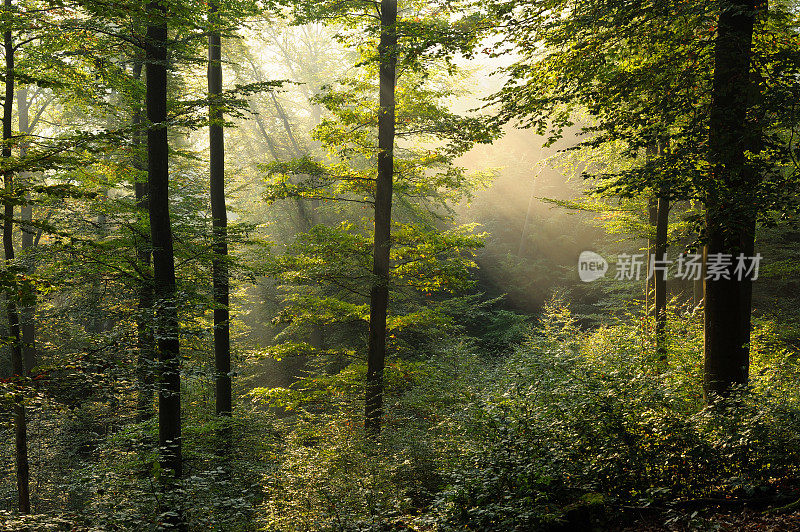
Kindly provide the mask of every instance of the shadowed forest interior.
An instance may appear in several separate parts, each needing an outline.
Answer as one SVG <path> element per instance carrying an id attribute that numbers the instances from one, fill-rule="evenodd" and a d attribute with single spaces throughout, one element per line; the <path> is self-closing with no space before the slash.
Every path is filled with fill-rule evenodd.
<path id="1" fill-rule="evenodd" d="M 2 0 L 1 27 L 3 262 L 0 277 L 0 531 L 477 531 L 800 530 L 800 5 L 797 0 L 629 1 L 318 0 L 147 0 Z"/>

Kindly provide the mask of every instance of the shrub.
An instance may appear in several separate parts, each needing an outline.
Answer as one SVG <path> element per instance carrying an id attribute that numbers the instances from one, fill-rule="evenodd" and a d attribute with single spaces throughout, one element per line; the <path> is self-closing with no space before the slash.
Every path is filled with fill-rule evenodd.
<path id="1" fill-rule="evenodd" d="M 655 363 L 645 320 L 632 320 L 582 333 L 567 308 L 554 304 L 547 309 L 537 333 L 496 371 L 494 392 L 470 407 L 474 421 L 469 431 L 476 440 L 464 447 L 466 459 L 450 478 L 450 485 L 438 498 L 433 512 L 442 530 L 537 530 L 563 526 L 580 528 L 604 519 L 608 509 L 630 506 L 661 506 L 692 499 L 725 499 L 786 494 L 795 490 L 800 460 L 800 399 L 796 385 L 796 369 L 786 353 L 773 354 L 773 364 L 756 373 L 751 384 L 712 408 L 701 403 L 699 325 L 696 318 L 672 316 L 670 358 L 666 364 Z M 769 338 L 755 336 L 758 342 L 773 341 Z M 774 355 L 782 362 L 775 366 Z"/>

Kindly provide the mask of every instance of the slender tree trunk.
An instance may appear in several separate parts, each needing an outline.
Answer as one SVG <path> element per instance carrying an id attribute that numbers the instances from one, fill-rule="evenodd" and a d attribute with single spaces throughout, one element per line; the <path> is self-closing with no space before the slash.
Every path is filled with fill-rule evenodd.
<path id="1" fill-rule="evenodd" d="M 302 151 L 299 146 L 294 135 L 287 115 L 282 105 L 278 101 L 273 91 L 270 95 L 277 112 L 281 120 L 288 137 L 292 145 L 294 151 L 297 157 L 302 156 Z"/>
<path id="2" fill-rule="evenodd" d="M 705 245 L 697 251 L 702 255 L 702 265 L 703 263 L 701 278 L 693 280 L 693 303 L 695 308 L 699 307 L 703 301 L 704 293 L 705 265 L 707 254 L 707 247 Z M 701 212 L 704 207 L 702 205 L 699 201 L 693 201 L 694 208 Z"/>
<path id="3" fill-rule="evenodd" d="M 746 118 L 751 83 L 750 76 L 751 51 L 756 9 L 754 0 L 727 0 L 721 2 L 715 51 L 712 104 L 709 127 L 709 158 L 712 174 L 705 201 L 709 260 L 721 254 L 732 255 L 734 264 L 739 253 L 752 253 L 755 221 L 752 175 L 746 171 L 745 151 L 752 141 Z M 732 266 L 728 271 L 730 279 L 707 279 L 705 283 L 705 356 L 704 387 L 707 401 L 727 394 L 732 386 L 747 383 L 749 368 L 749 345 L 751 279 L 738 280 Z"/>
<path id="4" fill-rule="evenodd" d="M 216 394 L 216 414 L 230 417 L 232 410 L 230 334 L 229 327 L 229 276 L 227 258 L 228 253 L 227 240 L 227 214 L 225 196 L 225 186 L 224 165 L 225 159 L 222 97 L 223 79 L 221 60 L 221 38 L 219 28 L 214 26 L 219 25 L 218 6 L 214 1 L 210 3 L 210 17 L 211 27 L 209 35 L 208 63 L 208 78 L 210 123 L 209 127 L 210 149 L 210 188 L 212 219 L 213 243 L 212 275 L 213 281 L 214 313 L 214 342 Z"/>
<path id="5" fill-rule="evenodd" d="M 648 220 L 649 224 L 648 231 L 647 258 L 649 271 L 651 262 L 656 254 L 656 239 L 654 234 L 657 230 L 658 212 L 658 196 L 654 192 L 648 200 Z M 646 312 L 648 316 L 655 316 L 655 308 L 653 304 L 655 285 L 655 277 L 648 277 L 646 281 L 645 290 L 645 296 Z"/>
<path id="6" fill-rule="evenodd" d="M 667 356 L 666 347 L 667 303 L 667 272 L 656 272 L 653 277 L 654 285 L 654 312 L 656 327 L 656 336 L 657 356 L 660 362 L 665 361 Z M 670 203 L 668 190 L 662 186 L 657 202 L 656 237 L 654 251 L 657 260 L 666 260 Z"/>
<path id="7" fill-rule="evenodd" d="M 255 104 L 250 103 L 253 110 L 253 116 L 258 127 L 258 128 L 267 144 L 269 150 L 272 156 L 275 161 L 280 161 L 281 157 L 279 152 L 275 143 L 267 131 L 262 118 L 260 114 L 256 110 Z"/>
<path id="8" fill-rule="evenodd" d="M 397 0 L 381 0 L 381 33 L 379 47 L 380 58 L 379 75 L 380 94 L 379 101 L 377 173 L 375 196 L 375 216 L 373 272 L 374 278 L 371 290 L 369 339 L 365 410 L 365 427 L 368 433 L 376 435 L 380 432 L 383 413 L 384 373 L 386 346 L 386 329 L 389 293 L 390 249 L 391 245 L 390 234 L 394 159 L 393 154 L 395 127 L 396 48 L 397 38 L 395 26 L 397 18 Z"/>
<path id="9" fill-rule="evenodd" d="M 21 390 L 14 395 L 14 415 L 17 485 L 19 512 L 23 514 L 30 514 L 29 474 L 26 414 Z M 2 157 L 7 160 L 11 157 L 13 106 L 15 94 L 15 53 L 11 28 L 4 32 L 5 71 L 5 96 L 3 110 L 3 136 Z M 11 338 L 11 354 L 13 379 L 22 381 L 26 374 L 21 343 L 20 321 L 16 302 L 12 293 L 7 296 L 7 314 Z M 7 197 L 4 203 L 3 243 L 6 267 L 10 267 L 14 260 L 13 225 L 14 207 L 10 198 L 14 195 L 13 172 L 7 169 L 3 174 L 5 193 Z M 4 0 L 4 11 L 9 14 L 13 9 L 12 0 Z"/>
<path id="10" fill-rule="evenodd" d="M 696 308 L 700 306 L 703 301 L 704 284 L 704 280 L 701 278 L 693 281 L 693 303 Z"/>
<path id="11" fill-rule="evenodd" d="M 146 51 L 146 103 L 148 123 L 147 141 L 148 145 L 149 212 L 153 258 L 155 314 L 159 370 L 158 411 L 160 462 L 164 486 L 163 511 L 165 521 L 175 529 L 185 530 L 177 481 L 182 475 L 181 442 L 179 327 L 177 308 L 173 242 L 169 209 L 169 155 L 167 129 L 167 11 L 160 1 L 148 3 L 148 20 Z"/>
<path id="12" fill-rule="evenodd" d="M 19 131 L 21 135 L 30 135 L 31 131 L 29 112 L 28 91 L 26 87 L 20 87 L 17 92 L 17 108 L 19 127 Z M 21 206 L 21 219 L 23 223 L 22 228 L 21 249 L 25 250 L 33 247 L 35 231 L 30 225 L 32 218 L 32 206 L 27 202 Z M 29 143 L 28 139 L 23 138 L 20 143 L 19 149 L 21 158 L 25 157 L 27 153 Z M 24 172 L 22 177 L 27 177 Z M 26 181 L 26 185 L 31 184 Z"/>
<path id="13" fill-rule="evenodd" d="M 30 294 L 28 303 L 20 309 L 21 331 L 22 350 L 26 373 L 29 374 L 36 363 L 35 331 L 36 327 L 35 316 L 37 301 L 35 292 Z M 35 232 L 31 225 L 33 211 L 32 206 L 29 202 L 31 196 L 26 193 L 26 201 L 21 207 L 22 232 L 21 247 L 23 254 L 33 248 Z M 27 88 L 21 87 L 17 92 L 17 108 L 20 134 L 26 135 L 31 133 L 28 96 Z M 32 275 L 36 270 L 35 257 L 31 256 L 26 256 L 28 263 L 28 274 Z M 23 138 L 20 144 L 20 158 L 25 157 L 28 149 L 28 140 Z M 26 187 L 30 185 L 29 174 L 23 172 Z"/>
<path id="14" fill-rule="evenodd" d="M 148 215 L 149 207 L 148 199 L 147 164 L 144 155 L 143 109 L 137 102 L 132 119 L 132 164 L 135 174 L 134 188 L 137 223 L 133 237 L 135 242 L 137 257 L 144 273 L 139 290 L 137 314 L 137 343 L 138 353 L 137 368 L 138 390 L 137 412 L 140 420 L 149 420 L 153 414 L 155 375 L 154 371 L 156 356 L 153 328 L 153 281 L 149 274 L 151 263 L 151 244 Z M 137 56 L 134 60 L 133 77 L 138 82 L 141 78 L 143 67 L 143 59 Z"/>
<path id="15" fill-rule="evenodd" d="M 655 245 L 655 233 L 657 229 L 658 201 L 658 194 L 653 192 L 648 199 L 647 211 L 648 217 L 648 230 L 647 253 L 646 259 L 648 271 L 649 271 L 652 259 L 656 252 Z M 654 316 L 655 310 L 653 303 L 655 278 L 648 276 L 645 283 L 645 311 L 648 316 Z M 657 156 L 657 144 L 647 145 L 646 152 L 646 159 L 650 161 Z"/>

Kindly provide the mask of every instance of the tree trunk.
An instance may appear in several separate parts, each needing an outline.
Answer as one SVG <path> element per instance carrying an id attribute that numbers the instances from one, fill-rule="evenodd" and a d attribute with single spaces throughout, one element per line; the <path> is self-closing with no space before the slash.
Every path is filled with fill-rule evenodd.
<path id="1" fill-rule="evenodd" d="M 17 485 L 19 512 L 26 515 L 31 512 L 29 489 L 29 469 L 27 447 L 27 428 L 23 394 L 20 388 L 15 394 L 13 411 L 14 415 Z M 5 96 L 3 110 L 3 136 L 2 157 L 7 160 L 11 157 L 13 106 L 15 94 L 15 54 L 11 28 L 4 31 L 5 73 Z M 21 381 L 25 378 L 26 372 L 21 343 L 20 321 L 16 301 L 12 291 L 6 298 L 7 314 L 11 339 L 12 374 L 14 379 Z M 11 266 L 14 260 L 13 227 L 14 206 L 10 198 L 14 195 L 13 172 L 7 169 L 3 174 L 5 193 L 7 198 L 4 202 L 3 243 L 6 267 Z M 12 0 L 4 0 L 4 11 L 9 14 L 12 10 Z"/>
<path id="2" fill-rule="evenodd" d="M 20 309 L 21 331 L 22 350 L 26 374 L 30 373 L 36 362 L 35 330 L 36 326 L 35 317 L 37 299 L 34 291 L 29 297 L 28 303 Z M 31 225 L 33 210 L 30 202 L 30 195 L 26 193 L 26 201 L 21 207 L 22 232 L 21 243 L 21 248 L 23 255 L 34 247 L 34 240 L 35 232 Z M 17 92 L 17 108 L 20 134 L 27 135 L 31 133 L 29 113 L 28 90 L 23 86 Z M 28 274 L 32 275 L 36 268 L 34 256 L 26 256 L 28 263 Z M 28 148 L 28 140 L 23 138 L 20 143 L 20 157 L 25 158 Z M 26 187 L 30 185 L 29 174 L 24 173 Z"/>
<path id="3" fill-rule="evenodd" d="M 298 144 L 294 135 L 287 115 L 284 109 L 277 99 L 273 90 L 270 94 L 272 101 L 281 120 L 288 137 L 292 145 L 292 147 L 296 157 L 301 157 L 303 153 Z"/>
<path id="4" fill-rule="evenodd" d="M 139 420 L 149 420 L 153 414 L 155 375 L 154 369 L 156 356 L 154 347 L 155 341 L 153 330 L 153 281 L 149 274 L 151 263 L 151 245 L 148 215 L 149 205 L 148 200 L 147 163 L 143 155 L 143 111 L 140 104 L 136 104 L 132 119 L 132 164 L 135 174 L 134 190 L 137 224 L 133 237 L 135 242 L 137 258 L 142 269 L 143 276 L 139 289 L 137 316 L 137 343 L 138 353 L 137 368 L 138 390 L 137 411 Z M 133 78 L 137 81 L 141 79 L 143 64 L 142 57 L 135 57 L 133 68 Z"/>
<path id="5" fill-rule="evenodd" d="M 157 1 L 148 4 L 148 21 L 146 51 L 146 102 L 148 125 L 147 139 L 148 144 L 149 215 L 153 252 L 154 302 L 159 369 L 158 412 L 160 460 L 164 493 L 162 500 L 164 519 L 172 528 L 185 529 L 179 502 L 180 497 L 176 482 L 182 475 L 181 441 L 179 330 L 176 295 L 176 285 L 172 234 L 169 210 L 169 155 L 167 129 L 167 12 L 163 4 Z"/>
<path id="6" fill-rule="evenodd" d="M 210 159 L 210 196 L 212 217 L 213 247 L 212 272 L 214 305 L 214 342 L 216 394 L 216 415 L 230 416 L 232 411 L 230 336 L 229 325 L 229 278 L 227 258 L 228 253 L 227 240 L 227 216 L 225 196 L 224 155 L 224 135 L 222 98 L 223 80 L 221 60 L 221 38 L 219 28 L 214 26 L 219 24 L 217 13 L 219 7 L 214 1 L 210 5 L 210 17 L 211 27 L 209 35 L 208 64 L 209 111 L 210 115 L 209 133 L 210 143 L 209 151 Z"/>
<path id="7" fill-rule="evenodd" d="M 709 157 L 712 173 L 705 200 L 709 260 L 721 253 L 735 257 L 740 253 L 751 254 L 754 247 L 755 220 L 752 175 L 746 171 L 745 151 L 753 142 L 746 121 L 750 88 L 750 69 L 752 41 L 755 17 L 755 3 L 751 0 L 722 1 L 715 50 L 712 103 L 709 126 Z M 728 270 L 729 279 L 705 279 L 705 312 L 704 389 L 707 401 L 727 395 L 733 385 L 747 383 L 749 369 L 750 297 L 752 281 L 748 278 L 737 279 L 732 265 Z"/>
<path id="8" fill-rule="evenodd" d="M 380 433 L 383 414 L 383 405 L 386 326 L 389 294 L 390 234 L 394 159 L 393 154 L 395 131 L 395 112 L 396 52 L 397 39 L 395 26 L 397 17 L 397 0 L 381 0 L 381 33 L 379 47 L 380 58 L 379 75 L 380 94 L 379 100 L 377 174 L 374 205 L 375 215 L 373 274 L 374 278 L 371 290 L 368 359 L 365 410 L 365 429 L 374 436 Z"/>
<path id="9" fill-rule="evenodd" d="M 692 288 L 694 301 L 694 305 L 695 309 L 699 307 L 703 302 L 703 293 L 705 289 L 705 268 L 703 268 L 703 274 L 699 279 L 695 279 L 692 283 Z M 708 253 L 707 248 L 704 245 L 701 250 L 704 258 Z"/>
<path id="10" fill-rule="evenodd" d="M 657 231 L 658 211 L 658 196 L 654 192 L 648 200 L 648 239 L 647 250 L 648 272 L 654 256 L 656 256 L 656 245 L 655 232 Z M 645 308 L 647 316 L 655 316 L 655 308 L 653 304 L 655 285 L 655 277 L 647 277 L 645 288 Z"/>
<path id="11" fill-rule="evenodd" d="M 31 131 L 29 112 L 28 91 L 26 87 L 20 87 L 17 93 L 17 109 L 19 125 L 19 131 L 21 135 L 30 135 Z M 21 219 L 23 223 L 22 228 L 21 249 L 25 250 L 33 247 L 35 232 L 30 225 L 32 218 L 32 206 L 27 202 L 21 206 Z M 28 150 L 29 140 L 23 137 L 20 143 L 19 149 L 21 159 L 26 156 Z"/>
<path id="12" fill-rule="evenodd" d="M 654 284 L 654 312 L 656 327 L 655 333 L 656 335 L 657 357 L 660 362 L 665 361 L 667 356 L 666 347 L 667 301 L 667 271 L 662 272 L 654 272 L 653 280 Z M 666 260 L 668 242 L 667 244 L 670 202 L 668 190 L 662 185 L 657 202 L 656 237 L 654 249 L 656 260 Z"/>
<path id="13" fill-rule="evenodd" d="M 649 271 L 653 257 L 655 254 L 655 234 L 657 223 L 657 207 L 658 197 L 656 193 L 652 193 L 648 199 L 647 211 L 648 219 L 648 226 L 646 255 L 647 269 Z M 654 316 L 654 306 L 652 305 L 654 292 L 654 279 L 648 276 L 645 281 L 645 312 L 647 316 Z M 657 154 L 657 147 L 654 143 L 646 147 L 646 159 L 649 163 Z"/>
<path id="14" fill-rule="evenodd" d="M 695 279 L 693 282 L 693 303 L 696 310 L 699 307 L 703 301 L 704 293 L 705 265 L 707 254 L 707 247 L 704 246 L 696 251 L 701 254 L 703 267 L 702 268 L 702 273 L 699 279 Z M 693 201 L 693 207 L 701 213 L 704 206 L 699 201 Z"/>
<path id="15" fill-rule="evenodd" d="M 282 159 L 275 143 L 267 131 L 266 127 L 261 116 L 257 111 L 255 106 L 251 101 L 252 114 L 258 127 L 258 128 L 266 142 L 269 150 L 274 160 L 279 161 Z"/>

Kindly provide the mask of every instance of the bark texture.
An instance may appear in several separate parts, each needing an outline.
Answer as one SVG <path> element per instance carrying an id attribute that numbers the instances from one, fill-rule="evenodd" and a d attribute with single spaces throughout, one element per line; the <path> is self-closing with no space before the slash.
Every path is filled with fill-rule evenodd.
<path id="1" fill-rule="evenodd" d="M 224 174 L 225 158 L 222 97 L 223 79 L 221 60 L 221 36 L 218 28 L 214 28 L 213 24 L 218 24 L 217 5 L 214 1 L 210 5 L 210 18 L 212 26 L 209 36 L 208 59 L 208 79 L 210 123 L 209 128 L 210 184 L 213 242 L 212 272 L 214 305 L 214 344 L 216 399 L 216 411 L 218 415 L 230 416 L 232 412 L 230 332 L 229 325 L 229 284 L 227 232 L 227 214 L 225 196 L 225 178 Z"/>
<path id="2" fill-rule="evenodd" d="M 736 257 L 741 253 L 751 257 L 754 247 L 755 223 L 753 177 L 746 169 L 745 150 L 752 146 L 752 133 L 747 123 L 753 33 L 756 16 L 756 2 L 749 0 L 721 1 L 715 52 L 712 105 L 710 117 L 709 156 L 712 174 L 705 200 L 709 261 L 720 253 Z M 751 295 L 751 282 L 749 278 L 737 279 L 731 266 L 727 279 L 706 279 L 704 292 L 705 308 L 704 387 L 708 402 L 728 394 L 732 386 L 746 383 L 748 379 Z"/>
<path id="3" fill-rule="evenodd" d="M 20 320 L 17 303 L 12 294 L 8 294 L 6 300 L 7 315 L 11 337 L 11 357 L 13 378 L 19 382 L 20 389 L 15 393 L 13 411 L 15 434 L 15 443 L 18 507 L 20 513 L 27 514 L 31 512 L 29 485 L 29 473 L 26 414 L 21 386 L 26 375 L 26 371 L 21 342 Z M 15 52 L 11 28 L 4 31 L 5 75 L 5 90 L 3 112 L 3 138 L 2 155 L 5 160 L 11 157 L 13 106 L 15 98 Z M 13 239 L 13 226 L 14 208 L 12 200 L 6 199 L 4 203 L 3 244 L 6 267 L 12 266 L 15 258 Z M 10 198 L 14 195 L 14 176 L 12 170 L 6 170 L 3 174 L 5 195 Z M 13 10 L 12 0 L 4 0 L 3 8 L 7 13 Z"/>
<path id="4" fill-rule="evenodd" d="M 149 214 L 152 246 L 154 302 L 158 358 L 158 391 L 159 459 L 164 487 L 162 519 L 174 529 L 185 530 L 176 482 L 182 475 L 181 442 L 179 327 L 177 308 L 173 243 L 169 204 L 169 154 L 167 130 L 167 12 L 162 2 L 150 2 L 148 6 L 148 22 L 146 42 L 146 104 L 148 124 L 147 139 L 148 154 Z"/>
<path id="5" fill-rule="evenodd" d="M 370 301 L 370 318 L 365 410 L 365 427 L 368 433 L 376 435 L 380 432 L 383 414 L 384 372 L 386 349 L 386 329 L 389 294 L 389 277 L 391 237 L 390 233 L 394 161 L 393 152 L 395 133 L 395 112 L 396 56 L 397 38 L 395 26 L 397 18 L 397 0 L 381 0 L 381 33 L 379 47 L 380 60 L 379 73 L 380 94 L 379 99 L 377 174 L 375 193 L 375 214 L 373 277 Z"/>

